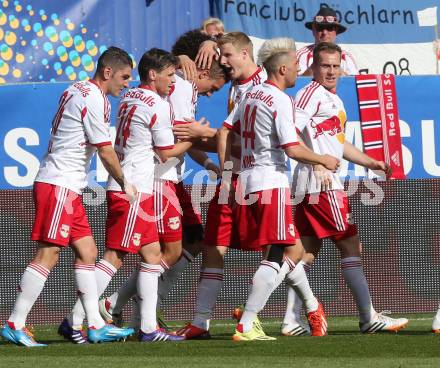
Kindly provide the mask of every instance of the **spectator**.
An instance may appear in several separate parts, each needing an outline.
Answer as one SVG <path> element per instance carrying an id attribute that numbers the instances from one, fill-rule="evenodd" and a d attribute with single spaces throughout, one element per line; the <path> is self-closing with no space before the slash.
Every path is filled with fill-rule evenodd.
<path id="1" fill-rule="evenodd" d="M 225 33 L 224 26 L 223 22 L 220 19 L 211 17 L 204 20 L 202 24 L 201 31 L 206 34 L 212 37 L 212 38 L 216 38 L 221 36 Z"/>
<path id="2" fill-rule="evenodd" d="M 332 8 L 322 7 L 315 16 L 312 21 L 305 23 L 305 27 L 312 30 L 315 39 L 315 43 L 304 47 L 299 50 L 297 54 L 300 68 L 299 75 L 308 76 L 312 76 L 311 66 L 313 62 L 313 52 L 315 45 L 321 42 L 329 42 L 336 43 L 336 35 L 344 32 L 348 29 L 339 23 L 338 21 L 336 12 Z M 342 51 L 341 70 L 342 75 L 352 75 L 359 74 L 358 69 L 351 54 L 344 50 Z"/>

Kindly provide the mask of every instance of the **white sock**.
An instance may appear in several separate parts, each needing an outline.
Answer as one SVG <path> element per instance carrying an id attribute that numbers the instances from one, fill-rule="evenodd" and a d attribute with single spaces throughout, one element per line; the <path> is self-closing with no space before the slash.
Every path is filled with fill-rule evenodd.
<path id="1" fill-rule="evenodd" d="M 211 317 L 213 312 L 214 306 L 222 287 L 224 274 L 224 269 L 220 268 L 202 268 L 200 274 L 200 281 L 198 286 L 196 304 L 196 311 L 195 316 L 192 322 L 193 325 L 205 330 L 209 330 Z"/>
<path id="2" fill-rule="evenodd" d="M 151 333 L 157 329 L 156 308 L 157 302 L 158 280 L 159 277 L 163 271 L 163 266 L 144 263 L 142 262 L 138 277 L 137 288 L 137 292 L 140 302 L 141 330 L 145 333 Z"/>
<path id="3" fill-rule="evenodd" d="M 120 288 L 109 297 L 108 296 L 107 300 L 110 304 L 109 312 L 113 314 L 118 314 L 122 313 L 123 308 L 131 298 L 135 296 L 137 292 L 137 283 L 139 271 L 137 268 L 123 284 L 122 284 Z"/>
<path id="4" fill-rule="evenodd" d="M 15 303 L 13 310 L 7 322 L 13 323 L 15 329 L 22 329 L 25 325 L 27 316 L 42 290 L 49 275 L 50 271 L 42 265 L 34 263 L 30 263 L 26 268 L 22 276 L 19 286 L 18 294 Z"/>
<path id="5" fill-rule="evenodd" d="M 439 320 L 440 320 L 440 304 L 436 314 L 435 318 Z"/>
<path id="6" fill-rule="evenodd" d="M 369 322 L 374 315 L 374 311 L 371 300 L 368 284 L 364 274 L 361 259 L 360 257 L 348 257 L 341 260 L 341 264 L 342 274 L 347 285 L 350 289 L 355 300 L 359 312 L 360 322 L 362 323 Z"/>
<path id="7" fill-rule="evenodd" d="M 297 267 L 295 269 L 287 274 L 286 279 L 288 285 L 292 287 L 300 299 L 304 304 L 307 313 L 318 310 L 319 303 L 310 287 L 304 268 L 301 264 Z"/>
<path id="8" fill-rule="evenodd" d="M 101 296 L 107 287 L 117 270 L 112 264 L 103 259 L 102 259 L 96 264 L 95 273 L 96 280 L 97 286 L 98 298 Z M 85 318 L 85 312 L 81 302 L 78 298 L 71 312 L 67 318 L 70 325 L 75 329 L 81 329 L 83 322 Z"/>
<path id="9" fill-rule="evenodd" d="M 265 260 L 261 262 L 259 267 L 254 275 L 251 288 L 251 291 L 245 306 L 245 309 L 239 323 L 243 326 L 243 332 L 249 332 L 253 326 L 253 322 L 257 316 L 258 313 L 262 310 L 274 288 L 276 282 L 277 276 L 280 271 L 280 265 L 276 262 L 271 262 Z"/>
<path id="10" fill-rule="evenodd" d="M 175 285 L 180 276 L 184 271 L 188 264 L 192 262 L 194 258 L 189 252 L 183 249 L 182 254 L 178 261 L 173 265 L 171 267 L 165 268 L 165 272 L 161 276 L 159 279 L 158 290 L 158 306 L 160 307 L 162 301 L 166 299 L 173 286 Z"/>
<path id="11" fill-rule="evenodd" d="M 86 314 L 89 328 L 101 329 L 106 324 L 100 315 L 98 304 L 98 296 L 95 272 L 95 264 L 74 264 L 74 272 L 76 288 Z"/>

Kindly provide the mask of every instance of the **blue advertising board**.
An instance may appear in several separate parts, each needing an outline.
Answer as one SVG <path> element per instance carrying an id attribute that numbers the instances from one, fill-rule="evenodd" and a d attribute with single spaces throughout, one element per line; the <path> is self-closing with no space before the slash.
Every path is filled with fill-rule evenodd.
<path id="1" fill-rule="evenodd" d="M 46 152 L 50 131 L 52 117 L 56 110 L 59 96 L 68 85 L 67 83 L 39 83 L 35 84 L 8 85 L 0 86 L 0 108 L 2 112 L 0 157 L 1 166 L 0 179 L 0 189 L 27 188 L 31 186 L 38 169 L 40 160 Z M 438 109 L 440 77 L 431 76 L 405 77 L 396 77 L 396 80 L 405 170 L 409 179 L 424 178 L 440 178 L 440 119 Z M 345 77 L 340 80 L 338 93 L 344 102 L 347 112 L 346 139 L 360 147 L 362 142 L 359 119 L 357 96 L 353 77 Z M 210 98 L 200 97 L 198 107 L 198 117 L 206 117 L 213 127 L 219 127 L 226 116 L 226 106 L 228 87 L 224 88 Z M 188 158 L 187 172 L 185 183 L 189 184 L 193 183 L 194 175 L 202 169 Z M 96 180 L 100 183 L 105 182 L 107 176 L 103 167 L 95 161 L 91 167 L 97 169 Z M 296 91 L 311 80 L 301 77 L 294 88 L 287 90 L 289 94 L 294 95 Z M 115 115 L 118 99 L 110 97 L 112 104 L 112 125 L 114 131 Z M 354 167 L 342 164 L 341 176 L 345 177 Z M 363 170 L 356 168 L 355 175 L 360 176 L 365 175 Z"/>

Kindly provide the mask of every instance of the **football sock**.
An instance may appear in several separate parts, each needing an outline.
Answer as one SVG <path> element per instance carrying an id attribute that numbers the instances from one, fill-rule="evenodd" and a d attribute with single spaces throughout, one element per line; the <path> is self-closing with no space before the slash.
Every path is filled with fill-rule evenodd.
<path id="1" fill-rule="evenodd" d="M 145 333 L 151 333 L 157 329 L 156 307 L 157 303 L 158 279 L 165 269 L 160 265 L 149 264 L 141 262 L 137 284 L 137 294 L 140 304 L 141 330 Z"/>
<path id="2" fill-rule="evenodd" d="M 135 269 L 127 280 L 120 286 L 120 288 L 109 297 L 108 296 L 107 300 L 110 304 L 109 312 L 113 314 L 118 314 L 122 313 L 123 307 L 127 304 L 130 299 L 136 295 L 137 291 L 137 283 L 139 271 L 138 269 Z"/>
<path id="3" fill-rule="evenodd" d="M 307 313 L 318 310 L 319 303 L 310 287 L 304 268 L 301 263 L 298 267 L 295 267 L 295 269 L 287 274 L 286 279 L 287 284 L 293 288 L 300 299 L 304 304 Z"/>
<path id="4" fill-rule="evenodd" d="M 182 254 L 178 261 L 173 265 L 167 269 L 161 276 L 159 280 L 158 291 L 158 306 L 160 307 L 162 301 L 166 299 L 173 286 L 175 285 L 180 276 L 183 272 L 189 263 L 191 263 L 195 258 L 187 251 L 183 248 Z"/>
<path id="5" fill-rule="evenodd" d="M 96 264 L 95 273 L 96 280 L 97 286 L 98 298 L 101 296 L 107 287 L 117 270 L 112 264 L 103 259 L 102 259 Z M 77 300 L 71 312 L 67 318 L 70 325 L 75 329 L 81 329 L 85 316 L 85 312 L 82 305 L 81 301 Z"/>
<path id="6" fill-rule="evenodd" d="M 285 315 L 283 323 L 287 324 L 292 323 L 299 323 L 301 320 L 301 315 L 303 303 L 301 299 L 297 294 L 293 286 L 286 282 L 287 292 L 287 303 Z M 305 272 L 307 277 L 311 267 L 302 261 L 296 266 L 302 266 Z"/>
<path id="7" fill-rule="evenodd" d="M 74 275 L 77 292 L 84 308 L 88 322 L 89 328 L 101 329 L 106 324 L 99 313 L 97 283 L 95 273 L 95 264 L 82 264 L 74 263 Z"/>
<path id="8" fill-rule="evenodd" d="M 212 315 L 215 303 L 221 290 L 223 282 L 224 270 L 221 268 L 201 268 L 200 281 L 198 286 L 196 304 L 196 312 L 192 323 L 193 325 L 205 330 L 209 330 L 210 319 Z"/>
<path id="9" fill-rule="evenodd" d="M 351 291 L 356 303 L 359 312 L 360 322 L 362 323 L 369 322 L 374 314 L 375 313 L 372 304 L 368 284 L 364 274 L 361 259 L 360 257 L 347 257 L 341 260 L 341 264 L 342 274 L 347 285 Z"/>
<path id="10" fill-rule="evenodd" d="M 253 323 L 257 316 L 257 315 L 263 308 L 274 288 L 276 282 L 277 276 L 280 271 L 280 266 L 278 262 L 272 262 L 263 260 L 254 275 L 250 294 L 246 303 L 244 311 L 239 323 L 243 326 L 243 332 L 249 332 L 253 327 Z"/>
<path id="11" fill-rule="evenodd" d="M 8 321 L 13 323 L 15 329 L 21 329 L 25 326 L 25 322 L 28 314 L 42 290 L 49 275 L 50 271 L 42 265 L 34 263 L 30 263 L 26 268 L 22 276 L 18 289 L 18 293 L 12 313 L 8 320 Z"/>

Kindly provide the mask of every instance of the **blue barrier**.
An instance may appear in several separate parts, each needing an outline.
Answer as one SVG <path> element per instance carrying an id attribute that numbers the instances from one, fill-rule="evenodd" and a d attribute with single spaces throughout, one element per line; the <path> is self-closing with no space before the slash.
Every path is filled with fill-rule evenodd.
<path id="1" fill-rule="evenodd" d="M 48 142 L 52 117 L 56 110 L 59 96 L 68 83 L 42 83 L 38 84 L 6 85 L 0 87 L 0 105 L 2 113 L 2 123 L 0 127 L 0 134 L 2 142 L 0 149 L 1 170 L 0 177 L 0 189 L 30 188 L 39 166 L 39 161 L 45 153 Z M 411 179 L 436 178 L 440 177 L 440 120 L 438 110 L 438 101 L 440 101 L 439 76 L 421 76 L 419 77 L 396 77 L 404 160 L 407 177 Z M 348 120 L 346 127 L 346 136 L 348 140 L 360 147 L 361 137 L 354 77 L 343 77 L 340 82 L 338 92 L 345 104 Z M 198 116 L 205 116 L 215 128 L 220 126 L 226 114 L 227 86 L 210 98 L 204 97 L 199 98 Z M 194 176 L 201 168 L 188 159 L 187 169 L 192 171 L 185 179 L 186 184 L 193 183 Z M 97 182 L 104 183 L 107 175 L 101 165 L 94 162 L 91 168 L 97 168 Z M 347 176 L 347 170 L 354 170 L 355 176 L 363 176 L 364 171 L 349 165 L 343 166 L 341 176 Z M 309 78 L 299 78 L 296 86 L 287 92 L 292 95 L 300 88 L 309 82 Z M 110 97 L 112 104 L 112 123 L 113 127 L 118 100 Z"/>

